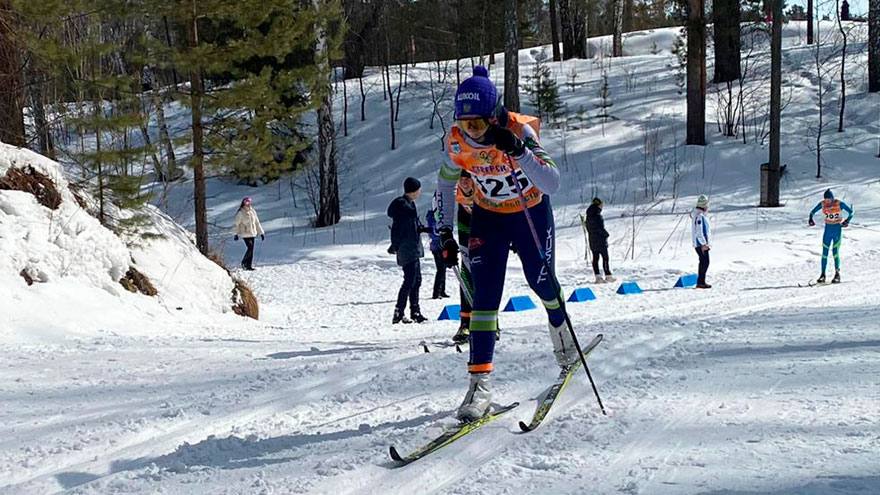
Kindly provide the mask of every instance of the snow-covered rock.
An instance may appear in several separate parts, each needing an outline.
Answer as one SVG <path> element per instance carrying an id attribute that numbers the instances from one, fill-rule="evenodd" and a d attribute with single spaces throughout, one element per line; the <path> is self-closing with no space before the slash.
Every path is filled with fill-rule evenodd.
<path id="1" fill-rule="evenodd" d="M 31 151 L 0 143 L 0 177 L 4 177 L 10 169 L 32 170 L 51 179 L 61 199 L 56 210 L 40 203 L 33 193 L 15 190 L 0 190 L 0 292 L 4 294 L 0 303 L 4 320 L 23 324 L 0 325 L 1 338 L 27 341 L 53 334 L 51 329 L 58 328 L 58 336 L 65 335 L 72 328 L 87 334 L 99 328 L 104 317 L 113 322 L 115 317 L 124 315 L 127 321 L 138 315 L 160 313 L 231 313 L 233 282 L 227 272 L 200 254 L 191 239 L 191 234 L 154 207 L 148 206 L 145 211 L 149 219 L 148 236 L 123 237 L 104 226 L 79 204 L 58 163 Z M 129 293 L 118 283 L 132 266 L 148 278 L 159 292 L 155 297 Z"/>

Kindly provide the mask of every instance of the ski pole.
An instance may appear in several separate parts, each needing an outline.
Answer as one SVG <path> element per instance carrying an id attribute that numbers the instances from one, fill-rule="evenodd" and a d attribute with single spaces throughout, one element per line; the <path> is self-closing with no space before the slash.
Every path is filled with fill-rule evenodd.
<path id="1" fill-rule="evenodd" d="M 548 278 L 555 284 L 555 289 L 556 297 L 564 316 L 564 319 L 582 363 L 601 411 L 604 415 L 608 415 L 599 395 L 597 388 L 587 364 L 572 324 L 565 308 L 565 304 L 561 292 L 561 287 L 541 247 L 541 243 L 532 219 L 528 210 L 527 203 L 523 192 L 518 180 L 509 154 L 505 153 L 505 155 L 510 172 L 510 176 L 522 205 L 524 214 L 540 258 L 548 274 Z"/>

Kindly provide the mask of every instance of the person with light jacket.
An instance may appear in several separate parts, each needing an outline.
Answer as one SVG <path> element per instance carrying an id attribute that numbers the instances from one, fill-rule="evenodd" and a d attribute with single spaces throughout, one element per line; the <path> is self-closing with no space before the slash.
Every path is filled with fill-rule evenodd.
<path id="1" fill-rule="evenodd" d="M 693 219 L 692 231 L 693 245 L 699 258 L 697 288 L 702 289 L 708 289 L 712 287 L 706 281 L 706 276 L 708 268 L 710 262 L 709 258 L 711 230 L 707 214 L 709 203 L 708 197 L 704 195 L 700 195 L 697 201 L 697 204 L 692 215 Z"/>
<path id="2" fill-rule="evenodd" d="M 252 205 L 252 199 L 249 197 L 244 197 L 234 218 L 234 240 L 238 241 L 240 237 L 244 242 L 246 246 L 246 252 L 241 262 L 241 267 L 246 270 L 254 270 L 253 265 L 253 259 L 255 239 L 259 235 L 262 241 L 265 241 L 265 233 L 262 227 L 256 212 Z"/>

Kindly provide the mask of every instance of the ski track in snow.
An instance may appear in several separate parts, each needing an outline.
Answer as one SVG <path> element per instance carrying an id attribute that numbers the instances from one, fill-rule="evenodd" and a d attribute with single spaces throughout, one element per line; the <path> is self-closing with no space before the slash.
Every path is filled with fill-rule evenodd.
<path id="1" fill-rule="evenodd" d="M 470 493 L 468 482 L 476 476 L 496 493 L 581 493 L 590 486 L 598 493 L 697 493 L 723 487 L 764 490 L 777 482 L 794 486 L 816 477 L 819 493 L 833 486 L 871 486 L 869 457 L 879 446 L 876 378 L 880 334 L 877 330 L 876 294 L 852 290 L 869 284 L 879 256 L 874 251 L 851 262 L 853 276 L 839 286 L 757 290 L 766 279 L 795 279 L 797 267 L 763 270 L 708 291 L 672 290 L 625 297 L 610 294 L 610 286 L 597 289 L 600 301 L 568 306 L 583 341 L 599 331 L 607 336 L 589 362 L 610 416 L 602 417 L 584 377 L 578 374 L 543 426 L 531 434 L 517 434 L 516 422 L 532 413 L 537 398 L 555 373 L 540 312 L 503 316 L 495 382 L 495 402 L 522 401 L 520 408 L 458 444 L 397 470 L 387 457 L 388 444 L 409 451 L 440 431 L 463 392 L 465 355 L 442 349 L 423 355 L 416 344 L 422 339 L 442 340 L 454 330 L 450 324 L 406 325 L 386 337 L 388 303 L 378 304 L 377 318 L 357 323 L 365 303 L 325 310 L 349 295 L 336 292 L 334 277 L 352 277 L 350 265 L 334 261 L 267 267 L 252 276 L 254 285 L 275 295 L 266 298 L 267 324 L 252 324 L 242 336 L 220 327 L 207 330 L 209 337 L 101 338 L 74 346 L 56 369 L 33 370 L 50 378 L 57 373 L 74 381 L 56 389 L 23 384 L 11 398 L 34 412 L 26 421 L 3 424 L 3 478 L 12 481 L 4 493 L 45 493 L 66 488 L 70 493 L 151 492 L 156 482 L 174 493 L 218 493 L 228 476 L 253 478 L 254 493 L 386 493 Z M 828 373 L 839 366 L 864 367 L 864 382 L 830 384 L 848 391 L 829 397 Z M 307 316 L 314 324 L 291 325 L 303 305 L 295 302 L 302 291 L 319 293 L 326 305 Z M 380 287 L 398 276 L 393 268 L 366 270 L 362 283 Z M 39 365 L 49 351 L 21 349 L 16 367 Z M 819 434 L 830 451 L 816 451 L 816 444 L 797 445 L 799 434 Z M 103 374 L 79 385 L 78 374 L 104 359 Z M 770 461 L 787 465 L 783 474 L 767 473 L 764 465 Z M 34 409 L 33 394 L 39 394 L 56 409 Z M 842 467 L 852 470 L 853 480 L 835 480 Z M 841 401 L 847 404 L 839 421 L 831 421 Z M 727 466 L 724 458 L 731 455 L 745 466 Z M 761 383 L 740 384 L 740 375 Z M 807 483 L 791 493 L 814 489 Z M 844 360 L 848 350 L 862 352 Z M 302 330 L 306 338 L 289 336 Z"/>

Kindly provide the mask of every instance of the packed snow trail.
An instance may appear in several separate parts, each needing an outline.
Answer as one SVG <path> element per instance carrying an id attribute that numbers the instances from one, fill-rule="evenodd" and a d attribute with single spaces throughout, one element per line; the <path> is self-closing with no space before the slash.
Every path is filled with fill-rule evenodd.
<path id="1" fill-rule="evenodd" d="M 147 338 L 109 335 L 66 348 L 50 370 L 38 359 L 50 359 L 54 348 L 4 349 L 4 355 L 16 355 L 15 368 L 5 370 L 4 403 L 2 465 L 8 493 L 153 491 L 159 486 L 171 493 L 215 493 L 228 486 L 258 486 L 269 492 L 359 493 L 364 491 L 462 493 L 476 475 L 487 492 L 524 489 L 577 494 L 582 486 L 595 486 L 597 493 L 690 493 L 731 488 L 762 491 L 772 479 L 808 489 L 867 484 L 879 443 L 877 379 L 880 347 L 875 291 L 858 292 L 875 278 L 880 254 L 874 252 L 850 261 L 849 276 L 840 286 L 777 289 L 763 281 L 791 279 L 800 273 L 796 265 L 744 275 L 709 291 L 668 290 L 628 297 L 612 295 L 612 287 L 598 288 L 599 302 L 568 305 L 574 323 L 585 340 L 593 330 L 606 333 L 606 343 L 591 356 L 591 366 L 611 416 L 603 419 L 583 378 L 577 375 L 542 428 L 522 438 L 514 433 L 556 370 L 539 313 L 504 314 L 494 401 L 524 401 L 522 406 L 454 447 L 405 468 L 401 474 L 387 470 L 387 445 L 414 446 L 423 441 L 413 437 L 449 421 L 465 385 L 464 356 L 453 352 L 422 353 L 415 344 L 425 337 L 439 338 L 455 330 L 449 323 L 401 326 L 389 334 L 387 322 L 367 320 L 345 307 L 325 316 L 323 329 L 257 323 L 244 328 L 168 329 L 173 335 Z M 296 280 L 296 290 L 308 290 L 321 276 L 289 278 L 284 265 L 264 268 L 253 277 L 273 282 L 275 322 L 308 310 L 284 281 Z M 330 261 L 296 269 L 341 275 L 348 266 Z M 31 365 L 33 380 L 6 380 Z M 337 304 L 345 295 L 327 292 L 326 304 Z M 396 275 L 379 270 L 375 283 Z M 334 327 L 334 339 L 314 339 Z"/>

